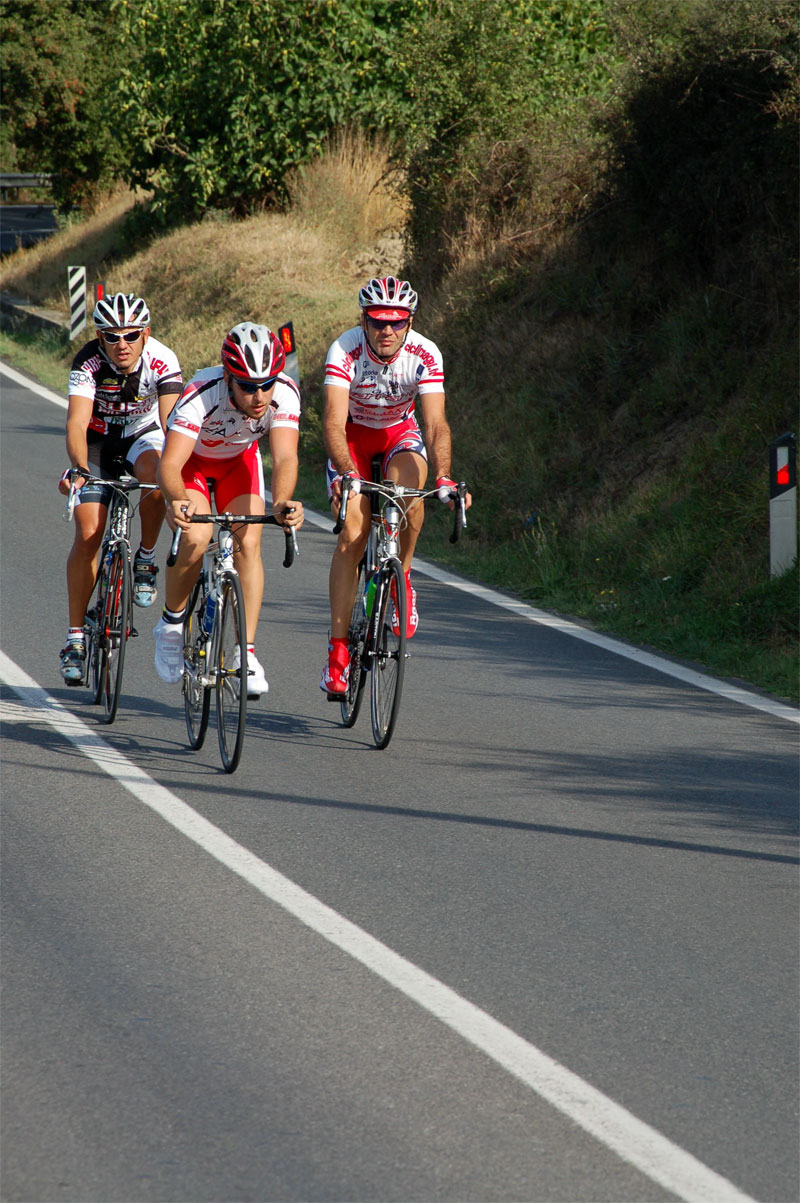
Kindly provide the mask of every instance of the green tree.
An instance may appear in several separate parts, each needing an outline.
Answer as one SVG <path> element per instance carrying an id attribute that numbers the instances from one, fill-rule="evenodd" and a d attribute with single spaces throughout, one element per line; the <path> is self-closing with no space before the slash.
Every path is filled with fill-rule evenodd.
<path id="1" fill-rule="evenodd" d="M 4 134 L 1 153 L 5 167 L 25 171 L 50 171 L 56 174 L 54 196 L 59 204 L 87 203 L 119 173 L 123 159 L 118 132 L 119 106 L 113 100 L 117 77 L 118 44 L 110 32 L 108 4 L 86 0 L 3 0 L 0 69 L 2 73 L 2 100 L 0 110 Z"/>
<path id="2" fill-rule="evenodd" d="M 130 138 L 130 182 L 155 188 L 155 210 L 164 218 L 195 217 L 208 208 L 223 208 L 240 215 L 284 199 L 287 172 L 319 152 L 327 134 L 340 125 L 361 121 L 368 127 L 392 129 L 402 121 L 407 83 L 399 35 L 415 14 L 428 6 L 423 0 L 142 0 L 113 0 L 112 10 L 126 54 L 121 74 L 125 126 Z"/>

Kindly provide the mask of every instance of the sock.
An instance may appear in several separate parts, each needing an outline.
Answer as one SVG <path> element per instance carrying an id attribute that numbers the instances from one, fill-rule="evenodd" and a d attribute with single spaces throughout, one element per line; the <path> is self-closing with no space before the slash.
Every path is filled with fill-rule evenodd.
<path id="1" fill-rule="evenodd" d="M 68 627 L 67 643 L 79 643 L 83 644 L 85 641 L 85 635 L 83 627 Z"/>
<path id="2" fill-rule="evenodd" d="M 164 605 L 162 612 L 162 617 L 165 622 L 171 624 L 182 624 L 185 616 L 185 607 L 177 612 L 170 610 Z"/>
<path id="3" fill-rule="evenodd" d="M 156 550 L 155 547 L 146 550 L 141 543 L 135 557 L 136 558 L 151 562 L 155 560 L 155 554 Z"/>
<path id="4" fill-rule="evenodd" d="M 248 642 L 246 646 L 246 648 L 247 652 L 254 655 L 255 654 L 254 649 L 254 643 L 250 643 Z"/>

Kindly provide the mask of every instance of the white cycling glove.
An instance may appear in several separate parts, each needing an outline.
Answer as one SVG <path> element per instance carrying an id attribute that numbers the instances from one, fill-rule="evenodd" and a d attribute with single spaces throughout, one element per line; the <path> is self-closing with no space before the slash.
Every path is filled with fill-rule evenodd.
<path id="1" fill-rule="evenodd" d="M 448 477 L 439 477 L 436 482 L 437 490 L 437 496 L 440 501 L 447 504 L 451 499 L 451 493 L 457 492 L 457 483 Z"/>

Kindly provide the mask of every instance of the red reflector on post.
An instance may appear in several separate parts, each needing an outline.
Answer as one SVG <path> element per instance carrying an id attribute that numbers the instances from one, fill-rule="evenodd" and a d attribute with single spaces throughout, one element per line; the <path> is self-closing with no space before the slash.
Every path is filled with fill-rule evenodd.
<path id="1" fill-rule="evenodd" d="M 778 469 L 776 478 L 778 485 L 788 486 L 790 482 L 790 474 L 788 465 Z"/>
<path id="2" fill-rule="evenodd" d="M 294 344 L 293 327 L 291 322 L 279 327 L 278 334 L 286 354 L 291 354 L 295 348 Z"/>

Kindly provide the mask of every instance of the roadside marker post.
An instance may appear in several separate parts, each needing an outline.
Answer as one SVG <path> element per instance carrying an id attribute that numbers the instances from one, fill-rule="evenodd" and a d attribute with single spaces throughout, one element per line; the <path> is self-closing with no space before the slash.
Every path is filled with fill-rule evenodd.
<path id="1" fill-rule="evenodd" d="M 86 268 L 82 266 L 68 266 L 68 284 L 70 311 L 70 339 L 74 340 L 86 324 L 87 318 L 86 293 Z"/>
<path id="2" fill-rule="evenodd" d="M 797 513 L 796 434 L 789 432 L 773 440 L 769 448 L 770 501 L 770 573 L 772 577 L 780 576 L 791 569 L 797 557 L 798 520 Z"/>
<path id="3" fill-rule="evenodd" d="M 298 359 L 293 330 L 293 323 L 289 321 L 278 328 L 278 336 L 283 346 L 286 356 L 286 362 L 283 370 L 294 382 L 299 387 L 300 383 Z"/>

